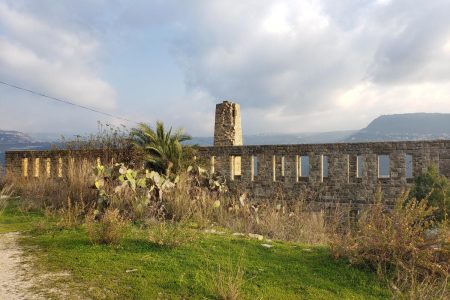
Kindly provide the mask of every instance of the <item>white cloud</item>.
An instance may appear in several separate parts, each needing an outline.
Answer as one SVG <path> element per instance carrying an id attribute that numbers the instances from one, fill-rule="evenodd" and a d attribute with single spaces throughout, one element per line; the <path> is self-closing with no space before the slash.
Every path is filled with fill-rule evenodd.
<path id="1" fill-rule="evenodd" d="M 275 5 L 271 10 L 269 15 L 263 21 L 263 28 L 266 32 L 276 34 L 284 34 L 289 33 L 292 29 L 287 20 L 288 12 L 288 8 L 284 5 Z"/>
<path id="2" fill-rule="evenodd" d="M 242 104 L 244 117 L 244 127 L 248 132 L 275 131 L 285 132 L 327 130 L 363 127 L 380 114 L 420 111 L 450 112 L 450 56 L 447 51 L 450 22 L 446 12 L 450 11 L 450 3 L 446 1 L 389 1 L 367 2 L 305 1 L 284 0 L 278 1 L 244 1 L 228 5 L 221 1 L 210 0 L 191 6 L 186 14 L 197 17 L 184 19 L 183 36 L 175 43 L 188 86 L 199 89 L 217 101 L 230 98 Z"/>
<path id="3" fill-rule="evenodd" d="M 100 77 L 97 64 L 99 44 L 96 40 L 83 32 L 73 32 L 49 23 L 43 18 L 38 18 L 27 12 L 15 9 L 4 3 L 0 3 L 0 23 L 2 30 L 0 34 L 0 76 L 3 80 L 30 88 L 57 97 L 70 100 L 80 104 L 102 109 L 110 110 L 116 108 L 116 93 L 110 84 Z"/>
<path id="4" fill-rule="evenodd" d="M 5 0 L 0 6 L 0 75 L 59 97 L 70 97 L 79 103 L 104 109 L 114 109 L 116 102 L 139 120 L 160 118 L 173 125 L 188 128 L 192 134 L 211 134 L 213 129 L 214 104 L 227 98 L 241 103 L 244 129 L 247 133 L 262 132 L 294 132 L 361 128 L 380 114 L 422 111 L 450 112 L 450 19 L 448 15 L 450 4 L 449 0 L 347 1 L 323 0 L 252 0 L 240 1 L 202 0 L 191 2 L 172 0 L 151 0 L 132 2 L 121 0 L 71 1 L 41 1 Z M 185 78 L 186 91 L 184 95 L 170 96 L 166 99 L 150 100 L 146 104 L 149 112 L 144 114 L 137 100 L 131 106 L 123 101 L 127 99 L 147 99 L 153 96 L 143 95 L 136 91 L 128 91 L 119 82 L 121 103 L 114 89 L 102 77 L 99 71 L 104 40 L 114 36 L 114 42 L 108 45 L 120 45 L 122 53 L 127 54 L 127 43 L 137 42 L 144 44 L 146 40 L 156 41 L 153 35 L 161 35 L 162 44 L 171 41 L 171 52 Z M 128 70 L 120 57 L 109 57 L 110 69 Z M 136 60 L 161 59 L 143 53 L 141 57 L 132 57 Z M 177 81 L 166 86 L 182 86 Z M 138 37 L 125 40 L 125 35 Z M 152 111 L 153 106 L 159 108 L 157 113 Z"/>

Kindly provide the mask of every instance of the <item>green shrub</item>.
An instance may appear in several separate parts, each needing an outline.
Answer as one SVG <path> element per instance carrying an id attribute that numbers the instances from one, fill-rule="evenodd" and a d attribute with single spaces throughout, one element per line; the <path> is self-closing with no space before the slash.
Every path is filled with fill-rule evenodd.
<path id="1" fill-rule="evenodd" d="M 437 208 L 433 215 L 439 220 L 447 220 L 450 209 L 450 181 L 444 176 L 440 175 L 436 167 L 431 165 L 424 174 L 419 175 L 416 179 L 414 188 L 410 191 L 410 198 L 414 198 L 418 200 L 427 199 L 429 204 Z"/>

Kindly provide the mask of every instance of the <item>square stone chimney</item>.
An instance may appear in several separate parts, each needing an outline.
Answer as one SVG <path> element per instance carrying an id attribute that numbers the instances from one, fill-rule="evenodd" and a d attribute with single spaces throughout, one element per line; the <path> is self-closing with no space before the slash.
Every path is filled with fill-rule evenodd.
<path id="1" fill-rule="evenodd" d="M 215 146 L 238 146 L 243 144 L 242 133 L 241 120 L 240 109 L 240 105 L 238 104 L 227 101 L 223 101 L 223 102 L 216 105 L 215 118 L 214 145 Z"/>

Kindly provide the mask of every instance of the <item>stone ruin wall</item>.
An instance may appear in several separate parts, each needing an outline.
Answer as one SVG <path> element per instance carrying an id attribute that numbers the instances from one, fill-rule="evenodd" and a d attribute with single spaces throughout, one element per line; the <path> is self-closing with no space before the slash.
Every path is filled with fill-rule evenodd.
<path id="1" fill-rule="evenodd" d="M 5 156 L 7 175 L 26 178 L 63 178 L 69 175 L 70 172 L 78 168 L 89 168 L 99 164 L 112 164 L 116 162 L 125 162 L 129 164 L 142 163 L 140 162 L 131 162 L 129 158 L 129 153 L 125 151 L 109 150 L 16 150 L 12 151 L 6 151 Z"/>
<path id="2" fill-rule="evenodd" d="M 215 119 L 214 142 L 214 146 L 234 146 L 243 144 L 242 134 L 241 119 L 240 108 L 239 104 L 234 103 L 227 101 L 221 103 L 216 105 Z"/>
<path id="3" fill-rule="evenodd" d="M 242 146 L 242 131 L 239 105 L 228 101 L 216 105 L 214 147 L 202 147 L 199 155 L 209 162 L 211 171 L 225 175 L 233 188 L 249 194 L 258 199 L 273 199 L 277 198 L 296 199 L 303 197 L 326 203 L 340 202 L 362 204 L 372 201 L 380 188 L 386 201 L 392 201 L 410 188 L 414 177 L 423 172 L 431 165 L 436 165 L 441 173 L 450 178 L 450 141 L 400 142 L 348 143 L 305 145 L 282 145 Z M 388 157 L 389 167 L 386 174 L 379 174 L 379 160 L 381 156 Z M 306 177 L 301 175 L 302 156 L 308 159 L 309 173 Z M 328 162 L 324 162 L 324 156 Z"/>
<path id="4" fill-rule="evenodd" d="M 414 177 L 424 172 L 431 165 L 437 166 L 440 173 L 450 178 L 450 141 L 385 142 L 287 145 L 242 146 L 242 131 L 239 105 L 226 101 L 216 106 L 216 117 L 214 141 L 215 147 L 199 147 L 199 158 L 208 163 L 212 172 L 226 176 L 231 187 L 242 192 L 247 192 L 256 199 L 273 201 L 280 198 L 294 200 L 302 197 L 322 203 L 352 203 L 356 205 L 363 205 L 373 200 L 377 191 L 381 189 L 385 200 L 392 201 L 410 188 Z M 107 152 L 100 150 L 76 151 L 53 150 L 49 151 L 6 151 L 6 171 L 13 175 L 30 178 L 44 176 L 55 178 L 66 176 L 72 167 L 79 165 L 81 161 L 89 161 L 91 165 L 98 163 L 124 162 L 124 157 L 130 157 L 129 153 Z M 387 176 L 379 176 L 379 158 L 388 155 L 390 165 Z M 309 176 L 302 176 L 301 165 L 302 156 L 309 159 Z M 406 154 L 410 157 L 411 168 L 408 175 Z M 324 156 L 328 161 L 328 168 L 324 167 Z M 326 168 L 329 175 L 324 177 Z"/>
<path id="5" fill-rule="evenodd" d="M 437 166 L 440 173 L 450 178 L 450 141 L 422 141 L 418 142 L 390 142 L 282 145 L 238 146 L 206 147 L 200 148 L 200 156 L 209 162 L 211 171 L 221 174 L 227 178 L 232 188 L 243 192 L 247 192 L 255 198 L 272 200 L 282 198 L 289 200 L 305 197 L 323 203 L 352 203 L 356 205 L 362 205 L 372 201 L 378 189 L 381 189 L 385 200 L 391 202 L 411 187 L 415 176 L 424 172 L 431 165 Z M 379 155 L 387 155 L 389 159 L 389 166 L 388 176 L 380 176 L 379 171 Z M 301 177 L 301 156 L 309 157 L 309 176 Z M 324 176 L 323 156 L 328 157 L 328 176 Z M 411 171 L 407 174 L 407 163 L 406 154 L 411 157 Z M 357 168 L 361 169 L 359 178 Z M 356 160 L 360 156 L 360 165 Z"/>
<path id="6" fill-rule="evenodd" d="M 208 163 L 211 171 L 226 177 L 231 188 L 243 192 L 247 192 L 256 199 L 273 201 L 277 199 L 295 200 L 304 197 L 326 204 L 341 203 L 351 203 L 358 206 L 371 202 L 379 188 L 382 192 L 386 201 L 393 201 L 409 188 L 413 182 L 413 177 L 424 172 L 431 165 L 437 166 L 440 173 L 450 178 L 450 141 L 421 141 L 415 142 L 338 143 L 333 144 L 234 146 L 200 147 L 199 158 Z M 105 164 L 123 161 L 126 154 L 113 153 L 100 150 L 78 151 L 51 150 L 47 151 L 6 151 L 6 160 L 7 172 L 13 175 L 31 179 L 36 177 L 61 178 L 67 176 L 72 168 L 76 168 L 86 161 L 89 167 L 99 163 Z M 388 155 L 390 160 L 389 177 L 379 177 L 379 155 Z M 301 177 L 301 156 L 309 158 L 309 173 L 307 177 Z M 412 156 L 411 175 L 407 177 L 406 154 Z M 328 157 L 328 176 L 324 176 L 323 157 Z M 358 166 L 357 160 L 358 156 L 362 158 Z M 361 169 L 359 178 L 357 168 Z"/>

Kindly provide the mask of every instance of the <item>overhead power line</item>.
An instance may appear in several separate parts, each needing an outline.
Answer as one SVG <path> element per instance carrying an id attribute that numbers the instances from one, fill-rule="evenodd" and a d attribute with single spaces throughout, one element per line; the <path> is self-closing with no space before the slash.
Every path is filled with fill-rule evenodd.
<path id="1" fill-rule="evenodd" d="M 73 106 L 81 108 L 87 110 L 113 118 L 129 122 L 136 123 L 138 122 L 136 122 L 120 116 L 115 115 L 105 112 L 86 106 L 82 105 L 66 100 L 47 95 L 43 93 L 35 91 L 22 87 L 2 81 L 0 79 L 0 84 L 23 91 L 39 96 L 55 101 Z"/>

